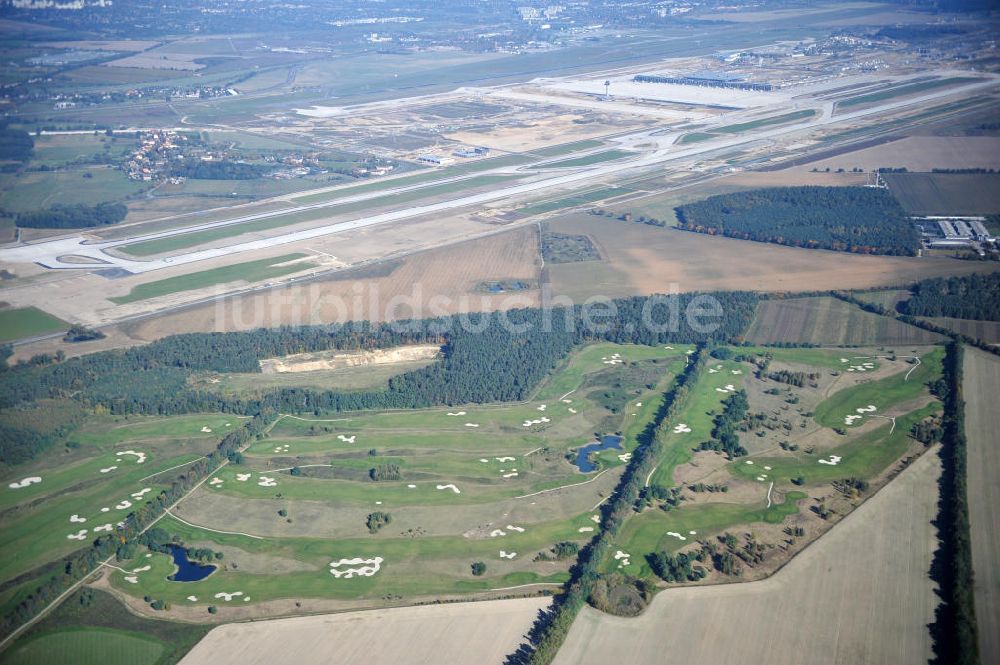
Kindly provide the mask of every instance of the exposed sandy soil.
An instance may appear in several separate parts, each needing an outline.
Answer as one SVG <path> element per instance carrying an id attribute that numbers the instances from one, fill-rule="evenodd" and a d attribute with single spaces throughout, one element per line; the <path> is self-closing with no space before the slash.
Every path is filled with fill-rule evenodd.
<path id="1" fill-rule="evenodd" d="M 908 283 L 933 276 L 993 271 L 997 266 L 944 258 L 923 258 L 866 256 L 837 252 L 786 247 L 658 228 L 636 223 L 629 224 L 581 213 L 558 218 L 551 223 L 553 232 L 589 235 L 598 246 L 605 261 L 560 264 L 547 266 L 554 292 L 582 300 L 594 294 L 617 296 L 668 292 L 675 283 L 679 291 L 746 289 L 751 290 L 795 292 L 834 289 L 855 289 Z"/>
<path id="2" fill-rule="evenodd" d="M 941 464 L 934 449 L 922 457 L 773 576 L 760 582 L 704 587 L 678 587 L 661 592 L 642 616 L 632 619 L 609 616 L 587 607 L 580 614 L 555 662 L 560 665 L 614 662 L 618 665 L 747 662 L 775 665 L 880 664 L 927 662 L 931 655 L 931 639 L 926 625 L 932 621 L 937 599 L 927 574 L 936 544 L 931 520 L 936 516 L 937 484 Z"/>
<path id="3" fill-rule="evenodd" d="M 364 663 L 368 665 L 395 665 L 399 663 L 437 665 L 479 663 L 499 663 L 516 648 L 538 612 L 549 603 L 549 598 L 527 598 L 523 599 L 399 608 L 225 625 L 214 629 L 180 662 L 184 665 L 270 665 L 274 663 L 295 663 L 299 665 L 327 665 L 331 663 Z"/>
<path id="4" fill-rule="evenodd" d="M 619 133 L 642 124 L 617 117 L 605 116 L 588 116 L 573 114 L 566 114 L 527 122 L 522 125 L 507 126 L 487 131 L 466 131 L 443 135 L 445 138 L 473 145 L 482 145 L 496 150 L 513 151 L 528 151 L 539 147 Z"/>
<path id="5" fill-rule="evenodd" d="M 403 363 L 434 358 L 440 353 L 440 347 L 436 345 L 416 345 L 389 349 L 355 352 L 324 352 L 296 354 L 279 358 L 262 359 L 260 363 L 263 374 L 308 372 L 319 370 L 345 368 L 372 365 Z"/>
<path id="6" fill-rule="evenodd" d="M 976 617 L 979 631 L 980 658 L 982 663 L 1000 663 L 1000 457 L 997 453 L 1000 428 L 1000 411 L 996 408 L 1000 387 L 1000 357 L 969 347 L 965 347 L 963 391 L 966 402 L 966 432 L 968 440 L 968 496 L 970 512 Z"/>

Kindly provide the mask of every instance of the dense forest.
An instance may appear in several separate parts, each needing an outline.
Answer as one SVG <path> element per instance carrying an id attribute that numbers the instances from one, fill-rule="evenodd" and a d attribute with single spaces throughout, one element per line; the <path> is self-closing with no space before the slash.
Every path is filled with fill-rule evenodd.
<path id="1" fill-rule="evenodd" d="M 719 317 L 704 319 L 719 325 L 709 333 L 696 331 L 682 314 L 673 326 L 672 309 L 682 313 L 698 302 L 696 293 L 660 299 L 636 298 L 614 301 L 617 310 L 605 316 L 586 316 L 582 308 L 518 310 L 375 325 L 366 322 L 332 326 L 267 329 L 236 333 L 201 333 L 172 336 L 142 347 L 103 352 L 65 360 L 48 357 L 0 370 L 0 409 L 21 408 L 43 398 L 71 398 L 94 410 L 119 414 L 171 414 L 218 411 L 251 415 L 266 410 L 294 413 L 313 413 L 523 400 L 573 347 L 590 339 L 639 344 L 686 343 L 732 340 L 742 335 L 753 317 L 758 297 L 750 292 L 712 293 L 719 306 Z M 191 388 L 187 378 L 195 371 L 259 373 L 259 359 L 296 353 L 329 350 L 385 348 L 418 342 L 442 345 L 443 361 L 392 378 L 383 390 L 346 391 L 282 388 L 249 398 Z M 28 459 L 46 445 L 20 436 L 24 449 L 4 451 L 11 459 Z"/>
<path id="2" fill-rule="evenodd" d="M 707 199 L 675 208 L 680 229 L 703 233 L 800 247 L 828 249 L 868 254 L 915 255 L 920 246 L 919 237 L 902 208 L 887 190 L 861 187 L 834 187 L 805 186 L 765 189 L 712 196 Z"/>
<path id="3" fill-rule="evenodd" d="M 195 179 L 232 180 L 249 180 L 261 177 L 271 170 L 267 167 L 248 163 L 227 160 L 209 161 L 194 158 L 175 161 L 170 165 L 169 175 L 173 177 L 183 177 Z"/>
<path id="4" fill-rule="evenodd" d="M 68 205 L 59 204 L 48 209 L 16 213 L 16 224 L 23 228 L 87 228 L 113 224 L 123 221 L 128 211 L 125 204 L 106 202 L 90 206 L 82 204 Z"/>
<path id="5" fill-rule="evenodd" d="M 34 143 L 30 134 L 26 130 L 9 128 L 5 123 L 0 124 L 0 160 L 19 162 L 23 163 L 29 161 L 33 154 Z"/>
<path id="6" fill-rule="evenodd" d="M 899 304 L 900 312 L 911 316 L 948 317 L 966 319 L 1000 321 L 1000 271 L 990 274 L 935 278 L 924 280 L 915 284 L 913 297 Z"/>

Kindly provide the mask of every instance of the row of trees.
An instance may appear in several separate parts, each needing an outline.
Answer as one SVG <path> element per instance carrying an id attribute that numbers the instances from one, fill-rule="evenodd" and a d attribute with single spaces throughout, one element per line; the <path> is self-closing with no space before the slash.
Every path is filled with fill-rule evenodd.
<path id="1" fill-rule="evenodd" d="M 121 203 L 106 202 L 93 205 L 77 204 L 69 205 L 59 204 L 47 209 L 30 211 L 17 213 L 15 217 L 17 226 L 24 228 L 87 228 L 114 224 L 122 221 L 128 213 L 127 207 Z"/>
<path id="2" fill-rule="evenodd" d="M 536 622 L 529 634 L 529 644 L 524 644 L 508 659 L 508 663 L 522 663 L 528 665 L 548 665 L 555 657 L 577 615 L 592 594 L 600 577 L 599 568 L 602 562 L 611 556 L 613 542 L 626 518 L 641 501 L 646 478 L 657 465 L 662 454 L 662 440 L 669 429 L 667 422 L 681 407 L 690 394 L 691 384 L 695 381 L 707 362 L 708 354 L 704 345 L 700 345 L 686 367 L 666 394 L 656 414 L 638 438 L 638 446 L 610 500 L 603 506 L 600 530 L 593 540 L 582 549 L 577 563 L 571 570 L 571 579 L 567 582 L 563 593 L 557 596 L 553 604 Z"/>
<path id="3" fill-rule="evenodd" d="M 6 122 L 0 124 L 0 160 L 18 162 L 23 163 L 29 161 L 33 154 L 34 143 L 30 134 L 23 129 L 9 128 Z"/>
<path id="4" fill-rule="evenodd" d="M 980 275 L 976 274 L 963 276 L 932 278 L 918 282 L 913 288 L 913 296 L 899 305 L 900 312 L 911 316 L 948 317 L 966 319 L 1000 321 L 1000 272 Z"/>
<path id="5" fill-rule="evenodd" d="M 915 255 L 920 246 L 919 236 L 902 207 L 887 190 L 861 187 L 836 187 L 804 186 L 765 189 L 718 195 L 676 208 L 679 228 L 702 233 L 809 248 L 819 248 L 868 254 Z"/>
<path id="6" fill-rule="evenodd" d="M 749 402 L 745 390 L 741 389 L 723 400 L 723 412 L 713 419 L 714 426 L 711 432 L 713 440 L 702 444 L 702 450 L 716 450 L 725 453 L 731 460 L 747 454 L 747 450 L 741 445 L 739 438 L 739 431 L 746 429 L 746 422 L 749 411 Z"/>

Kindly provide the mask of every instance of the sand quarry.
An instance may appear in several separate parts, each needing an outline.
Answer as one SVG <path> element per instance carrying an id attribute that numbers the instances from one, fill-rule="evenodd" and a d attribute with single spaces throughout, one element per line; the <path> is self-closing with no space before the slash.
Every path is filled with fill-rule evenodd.
<path id="1" fill-rule="evenodd" d="M 259 361 L 262 373 L 269 374 L 315 371 L 374 365 L 392 364 L 434 359 L 440 354 L 440 347 L 435 345 L 416 345 L 393 348 L 346 353 L 335 351 L 295 354 L 279 358 L 263 359 Z"/>
<path id="2" fill-rule="evenodd" d="M 277 663 L 294 663 L 298 665 L 329 665 L 333 663 L 364 663 L 368 665 L 397 665 L 404 663 L 435 665 L 467 665 L 471 663 L 499 663 L 520 644 L 523 635 L 530 627 L 538 611 L 550 604 L 549 598 L 526 598 L 520 599 L 397 608 L 230 624 L 215 628 L 181 661 L 181 665 L 273 665 Z"/>

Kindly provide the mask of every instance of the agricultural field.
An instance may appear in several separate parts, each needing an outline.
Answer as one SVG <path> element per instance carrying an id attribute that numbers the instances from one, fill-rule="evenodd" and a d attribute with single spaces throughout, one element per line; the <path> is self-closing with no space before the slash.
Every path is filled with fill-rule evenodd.
<path id="1" fill-rule="evenodd" d="M 27 308 L 0 309 L 0 342 L 4 342 L 18 339 L 67 329 L 69 324 L 35 307 L 25 307 Z"/>
<path id="2" fill-rule="evenodd" d="M 635 191 L 626 187 L 609 187 L 582 193 L 554 200 L 531 203 L 516 210 L 520 215 L 535 215 L 588 204 L 624 195 Z"/>
<path id="3" fill-rule="evenodd" d="M 78 204 L 93 205 L 103 202 L 121 200 L 144 190 L 149 184 L 130 181 L 123 172 L 106 166 L 89 166 L 73 170 L 50 172 L 30 172 L 22 174 L 0 176 L 0 208 L 14 212 L 18 212 L 50 207 L 55 204 Z"/>
<path id="4" fill-rule="evenodd" d="M 923 344 L 941 341 L 943 336 L 903 323 L 892 318 L 867 312 L 854 305 L 832 297 L 816 297 L 767 300 L 759 304 L 757 316 L 746 333 L 746 339 L 754 343 L 769 344 L 788 342 L 804 342 L 821 345 L 908 344 Z"/>
<path id="5" fill-rule="evenodd" d="M 1000 413 L 996 408 L 996 397 L 1000 392 L 1000 360 L 994 355 L 967 346 L 964 352 L 963 394 L 966 404 L 965 421 L 968 455 L 968 492 L 973 566 L 975 577 L 974 594 L 981 663 L 995 662 L 1000 656 L 1000 528 L 1000 514 L 997 509 L 1000 504 L 1000 462 L 996 453 L 996 437 L 1000 427 Z"/>
<path id="6" fill-rule="evenodd" d="M 524 598 L 459 604 L 401 608 L 227 625 L 215 629 L 182 661 L 183 665 L 260 665 L 291 660 L 301 665 L 325 665 L 331 662 L 345 663 L 364 662 L 370 665 L 393 665 L 397 663 L 434 663 L 438 665 L 464 665 L 469 662 L 499 663 L 516 648 L 538 612 L 549 604 L 549 598 Z"/>
<path id="7" fill-rule="evenodd" d="M 923 320 L 975 339 L 979 339 L 990 344 L 1000 344 L 1000 322 L 980 320 L 961 319 L 946 317 L 922 317 Z"/>
<path id="8" fill-rule="evenodd" d="M 995 213 L 1000 207 L 1000 174 L 903 173 L 897 174 L 886 174 L 885 178 L 890 190 L 907 212 L 914 215 L 940 216 L 945 215 L 986 215 Z"/>
<path id="9" fill-rule="evenodd" d="M 614 663 L 625 665 L 677 665 L 745 661 L 792 665 L 829 665 L 864 662 L 906 665 L 931 659 L 931 638 L 925 626 L 933 621 L 938 598 L 927 574 L 937 545 L 932 524 L 937 514 L 939 460 L 933 449 L 919 458 L 890 483 L 766 580 L 745 584 L 670 588 L 660 592 L 643 615 L 635 618 L 614 617 L 586 606 L 579 616 L 556 660 L 556 665 Z M 705 639 L 705 625 L 726 627 Z"/>
<path id="10" fill-rule="evenodd" d="M 710 583 L 756 580 L 773 573 L 804 546 L 850 512 L 927 448 L 911 434 L 917 425 L 932 422 L 940 414 L 942 406 L 930 393 L 927 385 L 941 376 L 942 347 L 856 348 L 850 350 L 733 348 L 731 352 L 710 356 L 659 437 L 661 451 L 656 468 L 648 475 L 645 509 L 627 519 L 615 539 L 615 554 L 603 561 L 603 570 L 651 580 L 664 577 L 654 559 L 660 555 L 714 553 L 696 564 Z M 732 416 L 734 405 L 743 400 L 743 410 Z M 737 436 L 727 441 L 726 426 Z"/>
<path id="11" fill-rule="evenodd" d="M 117 304 L 124 304 L 175 293 L 200 289 L 232 282 L 254 283 L 306 270 L 315 266 L 313 262 L 299 261 L 307 255 L 299 253 L 294 253 L 260 260 L 233 264 L 221 267 L 143 283 L 134 287 L 128 295 L 107 298 Z"/>
<path id="12" fill-rule="evenodd" d="M 572 213 L 551 219 L 548 226 L 553 232 L 589 236 L 598 248 L 604 261 L 548 266 L 554 293 L 568 295 L 579 303 L 596 293 L 613 297 L 664 292 L 674 283 L 680 291 L 743 289 L 770 292 L 795 292 L 831 289 L 859 289 L 913 282 L 932 276 L 992 271 L 992 266 L 951 259 L 869 256 L 780 246 L 678 231 L 634 223 L 627 223 L 584 213 Z M 645 214 L 664 219 L 663 213 L 646 209 Z"/>

